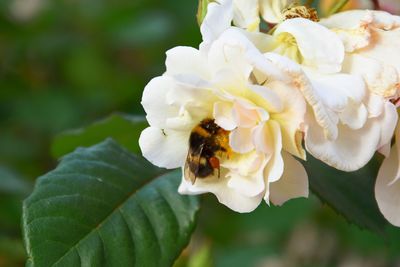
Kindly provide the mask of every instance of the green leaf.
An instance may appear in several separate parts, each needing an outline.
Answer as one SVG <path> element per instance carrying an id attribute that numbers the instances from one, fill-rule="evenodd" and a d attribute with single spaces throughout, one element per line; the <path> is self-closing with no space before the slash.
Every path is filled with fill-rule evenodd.
<path id="1" fill-rule="evenodd" d="M 107 118 L 82 129 L 74 130 L 63 133 L 57 136 L 52 143 L 51 151 L 54 158 L 58 158 L 73 151 L 79 146 L 88 147 L 103 141 L 107 138 L 111 137 L 130 151 L 135 153 L 139 153 L 140 149 L 138 144 L 138 140 L 141 132 L 147 125 L 145 118 L 140 116 L 131 116 L 117 113 L 119 114 L 114 114 Z"/>
<path id="2" fill-rule="evenodd" d="M 163 170 L 156 168 L 143 159 L 129 153 L 112 140 L 108 139 L 102 143 L 89 148 L 80 148 L 63 158 L 56 169 L 39 178 L 33 193 L 23 204 L 23 226 L 25 243 L 29 258 L 27 266 L 114 266 L 118 267 L 141 266 L 171 266 L 182 250 L 188 243 L 193 230 L 199 205 L 197 198 L 192 196 L 181 196 L 176 192 L 181 176 L 180 170 L 167 173 Z"/>
<path id="3" fill-rule="evenodd" d="M 330 206 L 337 212 L 345 217 L 348 221 L 366 229 L 379 233 L 383 233 L 388 223 L 381 214 L 374 197 L 374 186 L 376 177 L 382 160 L 377 156 L 370 161 L 365 167 L 355 172 L 345 172 L 332 168 L 308 154 L 307 161 L 303 163 L 307 171 L 311 190 L 324 202 Z"/>
<path id="4" fill-rule="evenodd" d="M 198 10 L 197 13 L 197 17 L 198 25 L 200 26 L 202 23 L 207 13 L 208 4 L 212 2 L 215 2 L 215 0 L 199 0 Z"/>

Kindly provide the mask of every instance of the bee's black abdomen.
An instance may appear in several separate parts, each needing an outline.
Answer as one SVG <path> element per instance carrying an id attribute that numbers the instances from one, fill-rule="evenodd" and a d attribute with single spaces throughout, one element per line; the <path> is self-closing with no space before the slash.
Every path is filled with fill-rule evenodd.
<path id="1" fill-rule="evenodd" d="M 197 177 L 202 178 L 207 177 L 213 174 L 214 170 L 211 165 L 207 162 L 206 164 L 200 164 L 198 167 L 196 172 L 195 172 Z"/>
<path id="2" fill-rule="evenodd" d="M 221 128 L 215 123 L 213 119 L 205 119 L 193 130 L 189 138 L 189 154 L 188 158 L 191 159 L 187 162 L 190 172 L 197 178 L 204 178 L 208 177 L 214 173 L 214 169 L 210 162 L 210 158 L 214 157 L 217 151 L 222 151 L 226 152 L 226 149 L 222 147 L 216 142 L 215 137 L 219 132 Z"/>

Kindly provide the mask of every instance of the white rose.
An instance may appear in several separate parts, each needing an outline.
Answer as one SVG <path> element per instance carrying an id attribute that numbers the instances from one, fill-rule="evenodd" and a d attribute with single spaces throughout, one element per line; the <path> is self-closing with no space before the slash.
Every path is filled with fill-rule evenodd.
<path id="1" fill-rule="evenodd" d="M 167 70 L 165 74 L 152 80 L 145 88 L 142 101 L 150 127 L 144 130 L 139 141 L 144 156 L 157 166 L 168 168 L 184 167 L 189 148 L 189 138 L 194 128 L 205 119 L 212 119 L 220 127 L 229 133 L 229 147 L 231 154 L 227 157 L 219 157 L 220 171 L 215 170 L 211 176 L 206 178 L 197 178 L 194 182 L 183 178 L 178 192 L 186 194 L 198 194 L 208 192 L 215 194 L 220 202 L 238 212 L 249 212 L 255 209 L 263 200 L 279 205 L 292 198 L 308 195 L 308 183 L 307 176 L 302 166 L 290 154 L 303 158 L 305 154 L 301 144 L 300 125 L 303 123 L 306 105 L 298 89 L 289 76 L 261 54 L 247 38 L 237 29 L 228 29 L 205 48 L 198 50 L 187 47 L 178 47 L 168 51 L 166 64 Z"/>
<path id="2" fill-rule="evenodd" d="M 357 10 L 342 12 L 321 21 L 326 27 L 337 33 L 344 43 L 346 50 L 345 58 L 343 66 L 343 72 L 353 74 L 361 75 L 364 79 L 368 88 L 368 104 L 369 116 L 373 118 L 378 118 L 381 122 L 382 135 L 378 146 L 383 154 L 388 155 L 390 147 L 390 143 L 398 117 L 395 106 L 389 101 L 395 101 L 399 97 L 400 83 L 400 56 L 398 52 L 400 45 L 400 17 L 381 11 Z"/>
<path id="3" fill-rule="evenodd" d="M 386 112 L 380 112 L 373 116 L 371 106 L 376 106 L 376 102 L 367 89 L 363 76 L 359 73 L 346 73 L 343 68 L 345 61 L 345 45 L 336 32 L 320 24 L 305 18 L 286 19 L 277 25 L 273 35 L 258 33 L 243 32 L 261 52 L 265 53 L 268 58 L 284 68 L 284 60 L 278 54 L 286 57 L 297 63 L 308 77 L 296 78 L 302 93 L 310 107 L 307 113 L 305 143 L 307 150 L 317 158 L 334 167 L 346 171 L 354 171 L 364 166 L 372 157 L 377 149 L 380 149 L 387 140 L 388 133 L 393 126 L 393 118 L 390 105 L 382 105 L 384 110 L 390 110 Z M 230 1 L 224 1 L 223 5 L 215 3 L 215 8 L 202 26 L 202 31 L 204 38 L 203 48 L 207 48 L 209 41 L 215 39 L 218 34 L 230 27 L 234 13 L 234 9 L 229 7 Z M 220 23 L 212 18 L 224 18 L 224 23 Z M 209 31 L 212 29 L 216 30 L 219 26 L 219 31 Z"/>

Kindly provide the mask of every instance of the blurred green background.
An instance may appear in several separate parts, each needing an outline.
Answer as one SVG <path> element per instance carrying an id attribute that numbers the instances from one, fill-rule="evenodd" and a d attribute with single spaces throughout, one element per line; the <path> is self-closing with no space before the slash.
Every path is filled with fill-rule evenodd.
<path id="1" fill-rule="evenodd" d="M 55 167 L 57 161 L 51 157 L 50 145 L 55 135 L 65 130 L 85 126 L 116 111 L 139 115 L 143 114 L 140 102 L 143 87 L 152 77 L 162 74 L 164 70 L 165 51 L 177 45 L 198 46 L 201 39 L 195 17 L 197 0 L 56 0 L 0 0 L 0 266 L 24 266 L 25 258 L 20 227 L 21 202 L 31 191 L 35 178 Z M 204 196 L 197 230 L 190 245 L 177 262 L 175 266 L 260 266 L 273 267 L 322 266 L 361 267 L 400 266 L 400 234 L 393 228 L 384 236 L 379 236 L 350 225 L 313 196 L 309 199 L 294 200 L 280 208 L 270 207 L 264 204 L 253 213 L 245 215 L 236 214 L 219 204 L 213 196 Z"/>

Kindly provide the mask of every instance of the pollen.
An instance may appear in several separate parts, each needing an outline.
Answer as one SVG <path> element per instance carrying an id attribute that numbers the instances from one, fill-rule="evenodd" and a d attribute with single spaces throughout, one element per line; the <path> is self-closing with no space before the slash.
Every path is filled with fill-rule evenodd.
<path id="1" fill-rule="evenodd" d="M 303 18 L 308 19 L 312 21 L 317 22 L 319 21 L 318 13 L 317 13 L 316 9 L 304 6 L 294 6 L 292 5 L 287 8 L 283 11 L 283 15 L 286 21 L 288 19 L 299 18 Z"/>

